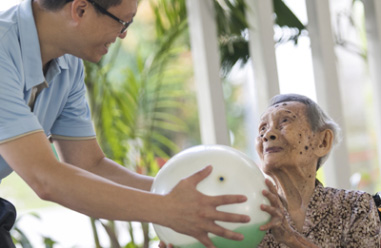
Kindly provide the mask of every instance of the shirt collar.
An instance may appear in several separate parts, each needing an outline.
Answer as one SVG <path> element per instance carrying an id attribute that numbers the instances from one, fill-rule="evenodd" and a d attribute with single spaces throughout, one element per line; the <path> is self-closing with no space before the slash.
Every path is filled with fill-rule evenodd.
<path id="1" fill-rule="evenodd" d="M 26 89 L 28 90 L 37 85 L 42 83 L 45 79 L 42 68 L 41 52 L 37 30 L 33 15 L 32 6 L 32 0 L 26 0 L 21 2 L 18 14 L 18 25 L 19 29 L 20 43 L 22 54 L 23 65 L 25 73 L 26 79 Z M 58 73 L 62 70 L 59 69 L 68 69 L 68 64 L 64 55 L 54 60 L 52 64 L 56 64 L 57 68 L 56 73 Z"/>

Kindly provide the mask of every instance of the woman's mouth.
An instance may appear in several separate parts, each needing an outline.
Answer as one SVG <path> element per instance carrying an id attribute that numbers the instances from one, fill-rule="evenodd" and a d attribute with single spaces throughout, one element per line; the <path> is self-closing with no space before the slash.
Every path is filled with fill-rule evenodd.
<path id="1" fill-rule="evenodd" d="M 274 153 L 282 151 L 284 149 L 281 147 L 270 147 L 265 149 L 265 153 Z"/>

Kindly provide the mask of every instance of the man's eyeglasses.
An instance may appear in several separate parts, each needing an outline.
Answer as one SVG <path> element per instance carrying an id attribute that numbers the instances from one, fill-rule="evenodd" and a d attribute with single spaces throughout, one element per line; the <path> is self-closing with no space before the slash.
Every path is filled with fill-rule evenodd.
<path id="1" fill-rule="evenodd" d="M 133 21 L 132 19 L 130 22 L 125 22 L 112 14 L 93 0 L 86 0 L 89 2 L 97 9 L 102 13 L 110 17 L 118 22 L 123 25 L 123 27 L 121 31 L 120 30 L 120 34 L 123 34 L 129 26 Z M 67 2 L 74 1 L 72 0 L 67 0 Z"/>

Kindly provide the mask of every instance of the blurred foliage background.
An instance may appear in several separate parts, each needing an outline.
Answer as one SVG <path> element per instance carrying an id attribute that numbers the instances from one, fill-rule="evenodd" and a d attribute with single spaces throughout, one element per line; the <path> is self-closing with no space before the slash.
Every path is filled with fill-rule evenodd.
<path id="1" fill-rule="evenodd" d="M 158 0 L 156 1 L 140 1 L 138 15 L 125 41 L 118 41 L 107 55 L 97 64 L 85 62 L 86 70 L 86 81 L 90 104 L 99 142 L 108 157 L 140 173 L 154 176 L 167 159 L 182 149 L 200 143 L 197 108 L 195 93 L 185 0 Z M 243 0 L 214 0 L 221 56 L 221 73 L 225 76 L 223 82 L 225 91 L 228 114 L 232 118 L 227 120 L 232 133 L 237 133 L 243 123 L 242 116 L 235 114 L 240 112 L 234 105 L 238 96 L 233 84 L 228 83 L 226 76 L 236 63 L 245 64 L 249 58 L 248 49 L 247 24 L 245 16 L 245 5 Z M 293 36 L 283 37 L 278 42 L 289 40 L 297 41 L 305 27 L 281 0 L 274 0 L 276 22 L 279 26 L 296 30 Z M 153 237 L 147 223 L 141 223 L 144 239 L 143 244 L 136 244 L 130 228 L 131 242 L 127 244 L 119 244 L 114 222 L 99 220 L 91 220 L 95 222 L 101 222 L 109 235 L 111 247 L 148 247 Z M 95 243 L 100 247 L 96 225 L 93 225 Z"/>
<path id="2" fill-rule="evenodd" d="M 108 54 L 97 64 L 85 62 L 88 97 L 99 142 L 108 157 L 139 173 L 154 176 L 167 159 L 181 150 L 201 143 L 193 71 L 193 65 L 188 28 L 186 0 L 140 0 L 137 15 L 134 20 L 134 24 L 129 28 L 127 38 L 112 45 Z M 242 101 L 242 87 L 232 80 L 230 76 L 236 67 L 243 67 L 249 62 L 248 35 L 248 25 L 245 15 L 246 8 L 244 0 L 213 0 L 216 13 L 219 47 L 221 62 L 221 74 L 227 114 L 227 121 L 232 140 L 232 146 L 245 151 L 247 135 L 245 131 L 245 107 Z M 106 243 L 111 247 L 151 247 L 157 240 L 155 234 L 147 223 L 126 223 L 121 227 L 118 223 L 90 218 L 93 244 L 98 248 Z M 375 141 L 368 147 L 364 147 L 364 118 L 351 114 L 348 123 L 351 156 L 357 156 L 350 162 L 356 166 L 351 171 L 360 171 L 356 174 L 360 179 L 357 186 L 365 188 L 372 184 L 378 174 L 374 168 L 379 168 L 378 161 L 374 154 Z M 338 13 L 337 23 L 332 24 L 337 27 L 334 36 L 337 45 L 355 55 L 365 64 L 367 57 L 365 31 L 363 16 L 356 22 L 356 14 L 361 4 L 361 0 L 348 0 L 357 11 L 352 9 Z M 309 36 L 305 26 L 283 0 L 273 0 L 274 8 L 274 20 L 277 32 L 274 38 L 277 46 L 291 42 L 297 45 L 304 36 Z M 37 200 L 33 192 L 18 178 L 12 175 L 2 183 L 2 194 L 21 199 L 17 205 L 17 209 L 34 209 L 50 207 L 50 203 Z M 18 247 L 33 247 L 21 223 L 26 216 L 21 214 L 12 233 Z M 347 89 L 344 101 L 350 105 L 351 111 L 363 112 L 363 109 L 352 109 L 354 100 L 359 98 L 359 89 L 354 88 L 355 97 L 351 97 Z M 52 238 L 41 235 L 40 239 L 45 247 L 63 247 Z M 361 45 L 353 44 L 347 37 L 354 30 L 360 33 Z M 370 93 L 366 97 L 366 112 L 370 112 L 371 98 Z M 38 214 L 29 214 L 34 219 L 43 222 Z M 7 180 L 12 181 L 13 188 L 6 188 Z M 349 79 L 344 87 L 355 88 L 348 85 Z M 101 233 L 106 233 L 107 241 L 103 240 L 105 236 Z M 354 132 L 362 135 L 355 136 Z M 360 80 L 361 85 L 366 83 Z M 358 126 L 352 125 L 361 122 Z M 366 164 L 371 163 L 372 167 Z"/>
<path id="3" fill-rule="evenodd" d="M 201 143 L 193 71 L 193 65 L 189 37 L 186 4 L 186 0 L 139 0 L 138 13 L 125 40 L 119 40 L 110 47 L 109 53 L 97 64 L 85 62 L 86 76 L 85 82 L 88 90 L 88 97 L 99 143 L 107 156 L 130 169 L 143 174 L 154 176 L 169 157 L 183 149 Z M 240 147 L 245 138 L 242 128 L 244 124 L 242 106 L 236 102 L 241 95 L 236 85 L 229 81 L 229 73 L 236 64 L 245 65 L 249 59 L 247 22 L 245 16 L 246 7 L 244 0 L 214 0 L 221 61 L 221 71 L 226 103 L 228 128 L 236 138 L 234 146 Z M 143 242 L 138 242 L 134 236 L 136 225 L 128 224 L 126 230 L 120 230 L 113 221 L 90 219 L 95 247 L 101 248 L 99 231 L 106 231 L 111 248 L 124 247 L 128 248 L 139 247 L 147 248 L 157 239 L 147 223 L 141 223 L 139 229 L 142 233 Z M 305 27 L 301 22 L 282 0 L 274 0 L 274 20 L 277 26 L 286 31 L 276 42 L 280 43 L 290 41 L 297 43 L 300 36 L 305 35 Z M 24 232 L 17 225 L 12 234 L 17 245 L 25 248 L 32 246 Z M 43 237 L 45 247 L 55 247 L 54 237 Z M 129 243 L 122 243 L 119 237 L 123 233 L 129 235 Z"/>
<path id="4" fill-rule="evenodd" d="M 186 5 L 186 0 L 140 0 L 138 8 L 138 12 L 125 40 L 119 40 L 111 46 L 108 54 L 97 64 L 84 62 L 86 73 L 85 81 L 88 91 L 88 98 L 99 143 L 107 156 L 130 169 L 142 174 L 154 176 L 169 157 L 183 149 L 201 143 L 193 71 L 193 63 L 191 54 Z M 225 96 L 229 130 L 238 137 L 236 146 L 240 146 L 239 142 L 246 135 L 242 133 L 243 117 L 242 107 L 236 103 L 239 96 L 239 89 L 229 81 L 228 76 L 234 65 L 238 63 L 242 66 L 249 60 L 248 39 L 244 0 L 214 0 L 221 61 L 221 73 Z M 106 232 L 110 247 L 115 248 L 149 247 L 157 238 L 148 223 L 141 223 L 138 227 L 129 222 L 123 231 L 115 222 L 97 219 L 90 219 L 94 243 L 96 248 L 102 247 L 99 232 Z M 274 16 L 277 25 L 288 30 L 277 42 L 294 41 L 296 44 L 305 27 L 282 0 L 273 0 L 275 9 Z M 12 232 L 17 247 L 29 248 L 34 247 L 18 223 L 24 216 L 20 215 Z M 57 243 L 54 238 L 42 236 L 43 243 L 46 248 L 55 247 Z M 143 237 L 142 242 L 136 240 L 136 227 Z M 123 243 L 119 237 L 129 235 L 128 243 Z M 32 218 L 40 219 L 39 214 L 31 213 Z"/>
<path id="5" fill-rule="evenodd" d="M 126 39 L 118 41 L 110 47 L 109 53 L 97 64 L 85 62 L 86 76 L 85 82 L 88 90 L 88 97 L 99 143 L 108 157 L 138 173 L 154 176 L 166 160 L 181 150 L 201 143 L 197 106 L 196 91 L 193 75 L 193 65 L 188 27 L 186 0 L 140 0 L 137 15 L 134 19 L 134 24 L 129 28 Z M 236 67 L 243 68 L 250 59 L 248 44 L 248 25 L 245 16 L 246 7 L 244 0 L 213 0 L 218 33 L 219 49 L 221 61 L 221 75 L 226 106 L 228 127 L 232 138 L 232 146 L 244 150 L 246 143 L 244 102 L 242 103 L 242 87 L 232 80 L 230 76 Z M 89 219 L 91 223 L 92 239 L 96 248 L 100 248 L 106 243 L 113 248 L 151 247 L 158 240 L 148 223 L 126 223 L 122 226 L 115 222 L 97 219 Z M 309 35 L 304 25 L 283 0 L 273 0 L 275 26 L 277 33 L 274 38 L 276 45 L 292 42 L 297 45 L 301 37 Z M 341 22 L 337 26 L 334 36 L 337 45 L 366 61 L 366 46 L 355 46 L 344 37 L 351 32 L 339 25 L 346 22 L 353 26 L 353 30 L 362 30 L 360 36 L 364 38 L 364 26 L 357 27 L 354 15 L 355 11 L 339 12 Z M 25 216 L 21 214 L 12 233 L 18 247 L 28 248 L 33 246 L 20 223 Z M 29 203 L 30 208 L 46 207 L 47 202 L 28 200 L 32 193 L 15 187 L 10 194 Z M 367 180 L 372 182 L 371 177 L 378 173 L 369 173 L 369 167 L 365 167 L 362 159 L 355 166 L 363 168 L 360 176 L 362 181 Z M 41 236 L 44 247 L 60 247 L 53 237 Z M 40 215 L 31 213 L 32 218 L 40 221 Z M 352 6 L 358 5 L 361 0 L 352 0 Z M 106 233 L 107 241 L 102 240 L 105 236 L 100 233 Z M 354 101 L 348 97 L 348 101 Z"/>

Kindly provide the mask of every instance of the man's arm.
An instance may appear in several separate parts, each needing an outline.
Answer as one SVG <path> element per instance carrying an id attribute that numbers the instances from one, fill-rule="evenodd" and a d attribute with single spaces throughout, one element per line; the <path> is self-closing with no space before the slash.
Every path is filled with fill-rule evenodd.
<path id="1" fill-rule="evenodd" d="M 153 182 L 153 178 L 135 173 L 111 160 L 105 157 L 96 139 L 82 140 L 72 140 L 54 139 L 54 144 L 61 161 L 71 164 L 120 184 L 144 190 L 149 191 Z"/>
<path id="2" fill-rule="evenodd" d="M 214 247 L 208 236 L 208 232 L 230 239 L 241 240 L 244 236 L 221 227 L 214 221 L 241 222 L 249 222 L 249 216 L 225 213 L 215 210 L 220 205 L 243 202 L 247 199 L 243 196 L 218 196 L 210 197 L 202 194 L 196 190 L 197 184 L 210 174 L 211 168 L 209 167 L 181 181 L 169 194 L 162 196 L 131 188 L 112 181 L 67 163 L 59 162 L 56 158 L 43 132 L 37 132 L 0 144 L 0 154 L 7 162 L 28 184 L 42 199 L 55 202 L 74 210 L 94 217 L 117 220 L 151 222 L 170 227 L 177 231 L 194 237 L 207 247 Z"/>
<path id="3" fill-rule="evenodd" d="M 0 145 L 0 153 L 15 172 L 19 174 L 38 195 L 40 198 L 58 203 L 75 210 L 91 216 L 110 219 L 129 219 L 147 221 L 138 213 L 134 213 L 134 208 L 131 206 L 133 201 L 139 204 L 146 201 L 150 202 L 158 197 L 136 190 L 132 190 L 125 186 L 121 185 L 77 167 L 57 160 L 43 132 L 38 132 L 4 143 Z"/>

